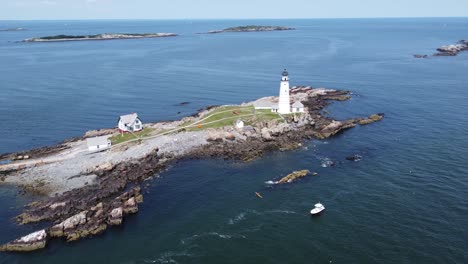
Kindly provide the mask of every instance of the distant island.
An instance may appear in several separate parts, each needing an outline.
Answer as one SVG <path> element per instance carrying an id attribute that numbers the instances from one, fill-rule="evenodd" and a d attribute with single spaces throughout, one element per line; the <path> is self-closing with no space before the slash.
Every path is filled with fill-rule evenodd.
<path id="1" fill-rule="evenodd" d="M 7 29 L 0 29 L 0 31 L 24 31 L 28 29 L 23 28 L 9 28 Z"/>
<path id="2" fill-rule="evenodd" d="M 280 26 L 267 26 L 247 25 L 249 26 L 244 26 L 232 27 L 221 30 L 215 30 L 209 31 L 206 33 L 200 33 L 203 34 L 212 34 L 230 32 L 250 32 L 271 31 L 280 31 L 291 30 L 295 30 L 295 28 L 286 27 Z"/>
<path id="3" fill-rule="evenodd" d="M 447 45 L 437 48 L 437 53 L 434 53 L 433 56 L 455 56 L 459 53 L 463 51 L 467 51 L 468 49 L 468 40 L 460 40 L 455 44 Z M 428 58 L 429 56 L 425 54 L 417 54 L 413 55 L 416 58 Z"/>
<path id="4" fill-rule="evenodd" d="M 148 38 L 169 37 L 178 36 L 177 34 L 171 33 L 150 33 L 138 34 L 116 33 L 104 33 L 106 34 L 86 35 L 59 35 L 42 37 L 38 37 L 26 39 L 20 42 L 52 42 L 75 41 L 98 40 L 126 39 Z"/>

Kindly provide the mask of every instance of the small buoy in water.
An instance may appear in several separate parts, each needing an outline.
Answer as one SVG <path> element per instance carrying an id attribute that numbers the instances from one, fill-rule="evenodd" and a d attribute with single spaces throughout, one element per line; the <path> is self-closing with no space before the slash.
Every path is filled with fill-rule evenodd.
<path id="1" fill-rule="evenodd" d="M 260 198 L 264 198 L 259 194 L 261 193 L 255 192 L 256 196 Z"/>
<path id="2" fill-rule="evenodd" d="M 312 175 L 315 176 L 319 174 L 317 172 L 313 172 Z"/>

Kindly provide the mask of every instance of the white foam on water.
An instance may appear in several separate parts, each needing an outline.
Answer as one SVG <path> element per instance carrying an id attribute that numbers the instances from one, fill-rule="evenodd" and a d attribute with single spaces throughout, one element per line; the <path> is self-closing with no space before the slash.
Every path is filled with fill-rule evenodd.
<path id="1" fill-rule="evenodd" d="M 149 259 L 143 261 L 146 263 L 180 263 L 173 258 L 180 257 L 192 257 L 193 255 L 184 250 L 179 252 L 170 251 L 162 253 L 159 258 L 153 259 Z"/>
<path id="2" fill-rule="evenodd" d="M 231 226 L 232 225 L 245 219 L 246 213 L 244 212 L 242 212 L 235 217 L 231 219 L 230 218 L 228 222 Z"/>
<path id="3" fill-rule="evenodd" d="M 184 245 L 189 244 L 196 240 L 200 238 L 207 237 L 213 237 L 223 239 L 244 239 L 247 237 L 243 235 L 233 234 L 234 235 L 226 234 L 222 234 L 215 232 L 206 232 L 208 233 L 197 234 L 183 239 L 182 238 L 180 242 Z"/>

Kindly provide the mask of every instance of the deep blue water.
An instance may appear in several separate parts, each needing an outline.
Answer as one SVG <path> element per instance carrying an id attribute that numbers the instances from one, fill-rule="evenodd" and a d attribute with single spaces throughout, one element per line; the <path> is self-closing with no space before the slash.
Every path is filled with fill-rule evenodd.
<path id="1" fill-rule="evenodd" d="M 341 119 L 381 112 L 386 114 L 384 121 L 367 126 L 355 128 L 326 141 L 311 141 L 301 150 L 271 154 L 248 164 L 229 161 L 209 160 L 180 162 L 151 182 L 139 214 L 125 219 L 124 226 L 110 229 L 101 237 L 70 244 L 54 240 L 46 250 L 30 254 L 0 254 L 1 263 L 331 263 L 467 263 L 468 173 L 466 158 L 468 154 L 468 52 L 452 57 L 413 58 L 412 53 L 432 54 L 437 47 L 467 38 L 468 18 L 431 19 L 268 20 L 252 21 L 0 21 L 0 28 L 23 27 L 30 30 L 19 32 L 0 32 L 0 147 L 0 154 L 58 143 L 65 138 L 82 135 L 86 130 L 114 126 L 119 115 L 137 111 L 144 121 L 178 119 L 208 105 L 238 103 L 277 93 L 279 76 L 283 68 L 289 69 L 292 85 L 308 85 L 351 90 L 355 96 L 350 101 L 333 103 L 328 109 L 331 115 Z M 53 43 L 14 43 L 29 37 L 62 34 L 88 34 L 106 32 L 172 32 L 182 34 L 175 38 Z M 5 242 L 39 228 L 35 226 L 17 227 L 11 219 L 30 198 L 18 196 L 16 189 L 0 186 L 0 242 Z M 200 35 L 194 33 L 246 24 L 270 24 L 296 27 L 297 31 Z M 263 183 L 299 169 L 318 171 L 319 175 L 284 187 L 269 189 Z M 328 209 L 318 218 L 309 218 L 308 211 L 319 199 Z M 361 162 L 347 162 L 344 157 L 356 153 L 363 155 Z M 320 164 L 326 159 L 337 160 L 337 166 L 324 168 Z M 253 192 L 261 192 L 265 199 L 257 199 Z M 177 106 L 182 101 L 192 102 L 185 106 Z"/>

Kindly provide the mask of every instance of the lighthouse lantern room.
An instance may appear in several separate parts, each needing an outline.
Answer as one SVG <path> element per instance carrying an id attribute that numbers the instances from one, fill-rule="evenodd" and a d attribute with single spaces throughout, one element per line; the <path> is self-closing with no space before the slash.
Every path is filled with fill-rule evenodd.
<path id="1" fill-rule="evenodd" d="M 282 74 L 279 97 L 278 108 L 278 113 L 284 114 L 288 114 L 291 113 L 290 95 L 289 80 L 288 72 L 285 69 Z"/>

